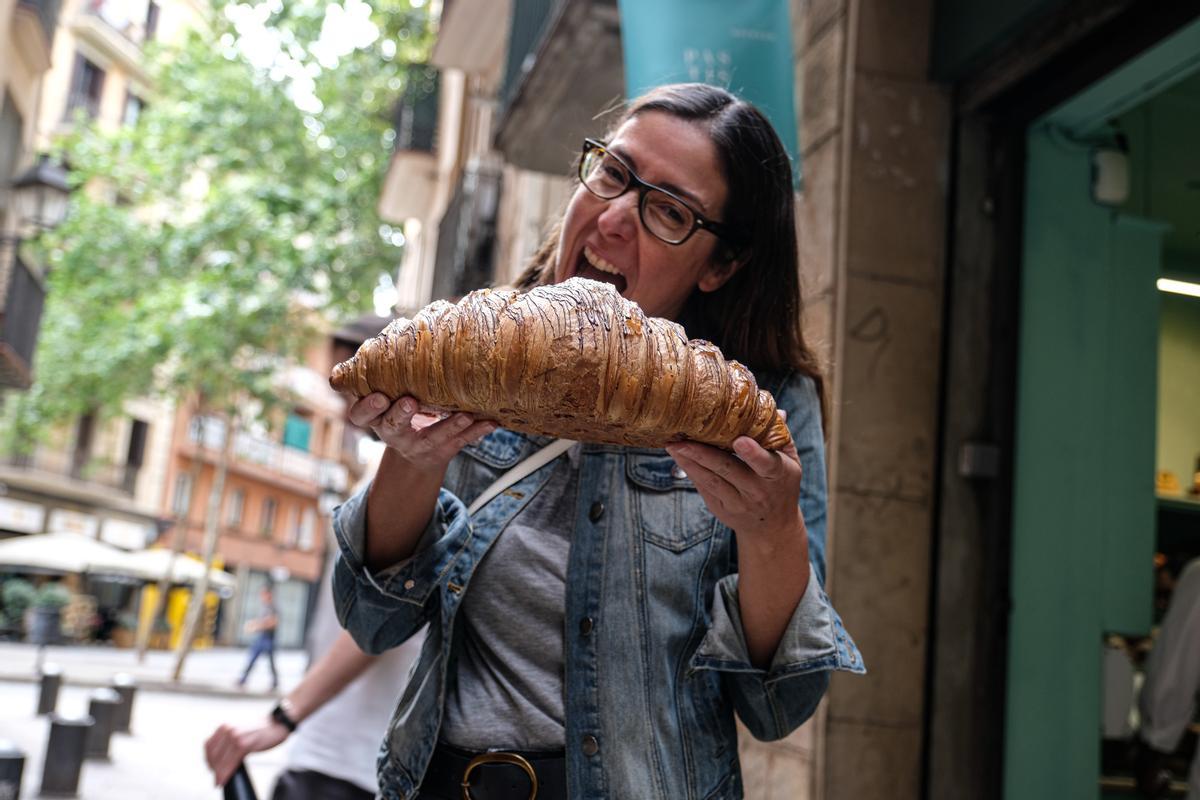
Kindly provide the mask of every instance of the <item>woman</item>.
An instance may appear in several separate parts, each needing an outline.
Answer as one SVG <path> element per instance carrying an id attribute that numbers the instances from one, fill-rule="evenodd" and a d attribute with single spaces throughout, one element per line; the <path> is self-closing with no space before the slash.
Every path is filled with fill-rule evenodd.
<path id="1" fill-rule="evenodd" d="M 349 412 L 354 423 L 372 427 L 389 446 L 372 487 L 340 508 L 334 524 L 342 551 L 334 581 L 339 617 L 366 651 L 395 647 L 426 620 L 430 625 L 421 659 L 390 726 L 378 764 L 384 798 L 460 798 L 464 781 L 476 797 L 526 799 L 535 772 L 539 798 L 741 798 L 733 711 L 759 739 L 784 737 L 812 714 L 834 669 L 863 672 L 861 659 L 823 593 L 825 497 L 820 377 L 802 337 L 790 163 L 777 137 L 761 113 L 723 90 L 691 83 L 661 88 L 635 101 L 606 142 L 586 143 L 577 187 L 552 246 L 544 246 L 520 284 L 528 286 L 582 276 L 611 282 L 650 315 L 679 319 L 693 338 L 706 338 L 751 367 L 785 413 L 796 447 L 772 453 L 743 436 L 731 453 L 691 442 L 657 450 L 583 444 L 513 485 L 468 518 L 465 506 L 498 476 L 549 441 L 515 433 L 462 413 L 435 422 L 418 416 L 413 398 L 364 397 Z"/>

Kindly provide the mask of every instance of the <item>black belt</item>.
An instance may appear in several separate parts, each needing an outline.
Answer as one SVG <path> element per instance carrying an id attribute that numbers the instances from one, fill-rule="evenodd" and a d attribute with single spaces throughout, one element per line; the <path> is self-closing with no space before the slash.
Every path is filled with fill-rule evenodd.
<path id="1" fill-rule="evenodd" d="M 566 759 L 563 751 L 543 752 L 500 751 L 483 753 L 470 752 L 440 742 L 434 752 L 420 788 L 420 796 L 445 800 L 567 800 Z"/>

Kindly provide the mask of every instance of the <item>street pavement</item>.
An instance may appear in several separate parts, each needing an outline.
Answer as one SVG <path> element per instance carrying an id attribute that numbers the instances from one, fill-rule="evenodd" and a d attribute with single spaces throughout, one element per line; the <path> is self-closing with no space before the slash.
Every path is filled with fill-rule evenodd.
<path id="1" fill-rule="evenodd" d="M 221 798 L 203 759 L 203 742 L 220 723 L 250 724 L 270 709 L 278 693 L 271 690 L 269 669 L 263 657 L 256 664 L 245 689 L 236 686 L 247 656 L 245 649 L 217 648 L 190 653 L 180 683 L 169 680 L 174 661 L 173 653 L 151 651 L 140 665 L 135 651 L 104 646 L 47 647 L 43 663 L 60 666 L 64 679 L 56 710 L 68 716 L 86 715 L 93 688 L 111 686 L 115 674 L 133 675 L 138 687 L 134 702 L 130 734 L 113 734 L 109 762 L 86 761 L 79 783 L 81 800 L 214 800 Z M 0 740 L 10 740 L 26 755 L 21 798 L 36 798 L 40 789 L 49 727 L 47 718 L 35 716 L 40 687 L 37 681 L 38 648 L 20 643 L 0 642 Z M 248 758 L 247 765 L 260 797 L 265 799 L 286 758 L 286 746 Z M 308 660 L 303 650 L 277 652 L 276 658 L 282 693 L 300 681 Z"/>
<path id="2" fill-rule="evenodd" d="M 273 701 L 265 694 L 240 695 L 139 689 L 134 701 L 130 734 L 114 734 L 110 744 L 110 761 L 89 760 L 84 763 L 79 784 L 81 800 L 218 800 L 223 795 L 213 784 L 203 758 L 203 742 L 220 723 L 249 724 L 268 711 Z M 35 715 L 39 686 L 35 683 L 0 680 L 0 738 L 13 742 L 26 756 L 20 797 L 29 800 L 37 797 L 42 782 L 44 755 L 49 732 L 49 720 Z M 260 798 L 267 798 L 276 775 L 283 769 L 286 759 L 286 744 L 274 750 L 248 757 L 247 766 Z M 86 715 L 91 688 L 67 685 L 60 692 L 57 710 L 67 716 Z M 0 660 L 8 658 L 8 652 L 1 652 Z"/>
<path id="3" fill-rule="evenodd" d="M 165 651 L 148 651 L 145 662 L 139 664 L 134 650 L 98 645 L 94 646 L 52 646 L 45 648 L 44 663 L 57 665 L 62 669 L 65 685 L 110 686 L 114 676 L 123 673 L 131 675 L 141 688 L 189 693 L 238 696 L 271 694 L 269 669 L 265 658 L 259 658 L 243 691 L 235 683 L 245 665 L 247 651 L 241 648 L 217 648 L 195 651 L 187 659 L 181 681 L 175 682 L 170 679 L 175 654 Z M 38 647 L 20 643 L 0 642 L 0 681 L 37 681 Z M 299 681 L 307 664 L 307 654 L 301 650 L 277 651 L 275 658 L 281 685 L 285 690 Z"/>

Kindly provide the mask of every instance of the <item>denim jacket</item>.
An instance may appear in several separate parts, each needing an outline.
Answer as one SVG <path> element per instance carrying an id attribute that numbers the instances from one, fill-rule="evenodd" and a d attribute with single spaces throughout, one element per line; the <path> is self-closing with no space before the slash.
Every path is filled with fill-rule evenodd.
<path id="1" fill-rule="evenodd" d="M 577 508 L 566 581 L 565 672 L 566 749 L 569 795 L 574 800 L 720 800 L 743 797 L 733 710 L 756 738 L 783 738 L 811 716 L 828 685 L 830 670 L 865 672 L 861 657 L 823 591 L 826 487 L 819 405 L 812 381 L 796 376 L 761 385 L 773 390 L 797 445 L 804 472 L 800 502 L 808 533 L 811 560 L 809 585 L 767 670 L 751 665 L 740 621 L 734 535 L 709 512 L 694 486 L 664 451 L 585 443 L 580 460 Z M 420 659 L 392 717 L 379 758 L 380 791 L 385 800 L 414 798 L 438 738 L 446 693 L 462 634 L 456 616 L 475 569 L 503 529 L 549 479 L 549 465 L 520 480 L 468 518 L 466 506 L 498 477 L 550 440 L 500 429 L 462 451 L 450 465 L 432 519 L 413 558 L 373 574 L 364 568 L 366 495 L 363 491 L 336 510 L 334 525 L 340 552 L 334 578 L 335 604 L 341 621 L 364 651 L 376 653 L 398 645 L 427 623 L 429 627 Z"/>

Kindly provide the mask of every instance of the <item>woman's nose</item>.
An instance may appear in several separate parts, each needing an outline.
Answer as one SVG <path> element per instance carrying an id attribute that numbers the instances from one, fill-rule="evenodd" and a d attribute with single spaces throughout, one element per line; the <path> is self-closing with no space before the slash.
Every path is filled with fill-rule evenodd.
<path id="1" fill-rule="evenodd" d="M 624 239 L 632 239 L 637 235 L 638 217 L 638 194 L 634 191 L 627 192 L 611 200 L 607 201 L 599 216 L 597 223 L 601 233 L 607 236 Z"/>

